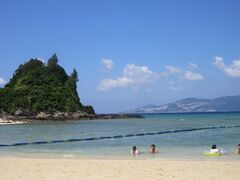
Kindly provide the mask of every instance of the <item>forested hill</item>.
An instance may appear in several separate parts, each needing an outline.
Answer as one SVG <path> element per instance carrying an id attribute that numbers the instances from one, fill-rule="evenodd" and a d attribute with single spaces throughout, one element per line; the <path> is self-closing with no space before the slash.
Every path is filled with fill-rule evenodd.
<path id="1" fill-rule="evenodd" d="M 0 88 L 0 113 L 5 113 L 15 115 L 36 115 L 40 113 L 50 113 L 63 112 L 67 113 L 80 112 L 87 114 L 95 114 L 94 110 L 92 106 L 83 106 L 80 101 L 77 91 L 78 76 L 77 72 L 74 68 L 70 76 L 65 72 L 64 68 L 59 65 L 57 57 L 55 53 L 48 61 L 45 65 L 41 60 L 35 59 L 31 59 L 27 62 L 19 66 L 8 83 L 6 84 L 4 88 Z"/>

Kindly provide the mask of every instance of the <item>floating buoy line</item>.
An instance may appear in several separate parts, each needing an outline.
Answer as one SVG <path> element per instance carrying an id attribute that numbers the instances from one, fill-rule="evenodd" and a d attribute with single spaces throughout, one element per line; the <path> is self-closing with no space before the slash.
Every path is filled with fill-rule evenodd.
<path id="1" fill-rule="evenodd" d="M 217 129 L 236 128 L 240 128 L 240 125 L 233 125 L 229 126 L 215 126 L 211 127 L 193 128 L 188 129 L 172 130 L 156 132 L 139 133 L 133 134 L 120 135 L 110 136 L 95 137 L 85 138 L 79 138 L 63 140 L 59 140 L 43 141 L 25 142 L 21 142 L 10 144 L 0 144 L 0 147 L 22 146 L 29 145 L 51 144 L 59 143 L 74 142 L 81 142 L 98 140 L 111 139 L 126 138 L 144 136 L 149 136 L 165 134 L 170 134 L 187 132 L 196 131 L 206 130 Z"/>

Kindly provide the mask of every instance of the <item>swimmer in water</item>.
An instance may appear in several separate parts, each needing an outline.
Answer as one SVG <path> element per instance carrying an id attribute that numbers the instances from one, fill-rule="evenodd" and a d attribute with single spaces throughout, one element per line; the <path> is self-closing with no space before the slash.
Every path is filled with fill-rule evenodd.
<path id="1" fill-rule="evenodd" d="M 213 144 L 211 149 L 210 152 L 213 153 L 222 153 L 222 150 L 217 149 L 217 146 L 214 144 Z"/>
<path id="2" fill-rule="evenodd" d="M 137 155 L 138 153 L 137 147 L 135 146 L 133 146 L 131 152 L 132 155 Z"/>
<path id="3" fill-rule="evenodd" d="M 154 154 L 159 152 L 158 151 L 155 145 L 156 144 L 152 144 L 150 148 L 150 153 Z"/>

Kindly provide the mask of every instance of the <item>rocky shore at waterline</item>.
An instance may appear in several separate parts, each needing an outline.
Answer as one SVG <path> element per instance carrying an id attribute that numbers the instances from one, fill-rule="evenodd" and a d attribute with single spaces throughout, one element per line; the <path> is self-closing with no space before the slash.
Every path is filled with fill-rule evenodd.
<path id="1" fill-rule="evenodd" d="M 18 124 L 35 122 L 48 121 L 58 121 L 77 120 L 89 120 L 118 119 L 123 119 L 140 118 L 144 118 L 142 115 L 138 114 L 125 114 L 127 113 L 119 114 L 89 114 L 84 112 L 78 111 L 80 112 L 58 112 L 50 113 L 42 112 L 34 114 L 35 113 L 26 114 L 18 112 L 15 112 L 15 114 L 10 114 L 3 112 L 0 115 L 0 124 Z"/>

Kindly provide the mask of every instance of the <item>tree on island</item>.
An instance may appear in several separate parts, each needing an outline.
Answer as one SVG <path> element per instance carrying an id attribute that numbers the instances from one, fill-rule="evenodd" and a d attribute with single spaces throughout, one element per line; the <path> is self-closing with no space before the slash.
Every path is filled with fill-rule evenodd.
<path id="1" fill-rule="evenodd" d="M 69 77 L 66 72 L 58 63 L 58 59 L 55 53 L 48 61 L 46 65 L 41 61 L 37 59 L 31 59 L 27 62 L 19 66 L 8 83 L 6 84 L 4 88 L 0 88 L 0 111 L 5 112 L 11 114 L 16 114 L 16 111 L 20 110 L 23 114 L 27 115 L 36 114 L 40 112 L 52 113 L 57 112 L 74 112 L 81 111 L 90 114 L 95 114 L 94 110 L 92 106 L 83 106 L 80 101 L 77 91 L 78 74 L 75 68 Z"/>
<path id="2" fill-rule="evenodd" d="M 48 61 L 47 66 L 50 67 L 56 67 L 58 64 L 58 59 L 56 53 L 52 55 L 52 56 Z"/>

